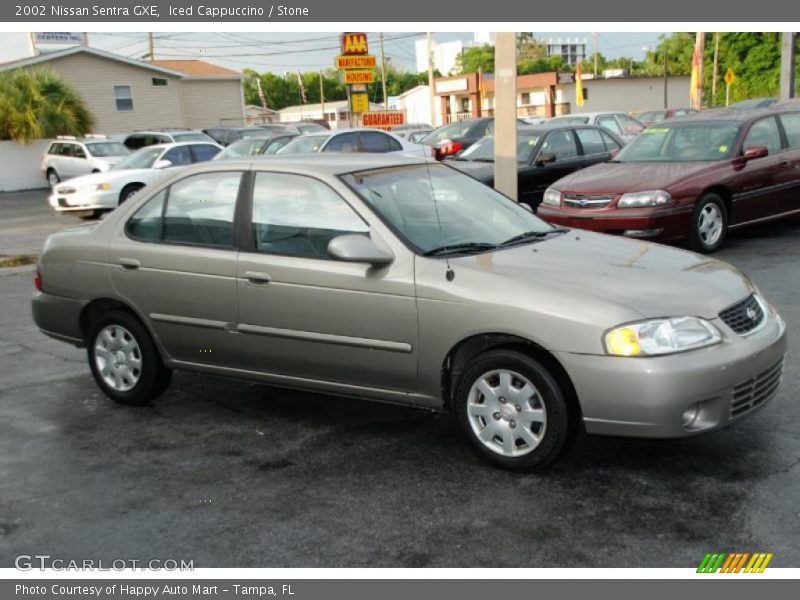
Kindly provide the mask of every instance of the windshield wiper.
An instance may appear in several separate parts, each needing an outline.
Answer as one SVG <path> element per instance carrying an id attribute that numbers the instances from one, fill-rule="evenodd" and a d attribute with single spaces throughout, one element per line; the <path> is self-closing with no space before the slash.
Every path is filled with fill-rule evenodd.
<path id="1" fill-rule="evenodd" d="M 559 228 L 555 228 L 545 231 L 527 231 L 512 237 L 500 244 L 500 247 L 505 247 L 521 243 L 525 243 L 530 241 L 543 239 L 552 234 L 567 232 L 567 229 Z"/>
<path id="2" fill-rule="evenodd" d="M 494 162 L 494 159 L 490 158 L 468 158 L 464 160 L 471 160 L 477 162 Z"/>
<path id="3" fill-rule="evenodd" d="M 464 242 L 460 243 L 450 244 L 436 247 L 423 253 L 423 256 L 434 256 L 443 254 L 469 252 L 480 252 L 497 248 L 497 245 L 489 242 Z"/>

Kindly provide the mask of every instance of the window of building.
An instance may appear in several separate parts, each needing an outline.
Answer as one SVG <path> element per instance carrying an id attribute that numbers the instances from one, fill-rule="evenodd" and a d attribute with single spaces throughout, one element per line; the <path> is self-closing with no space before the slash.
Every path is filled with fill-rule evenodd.
<path id="1" fill-rule="evenodd" d="M 114 85 L 114 92 L 116 107 L 116 111 L 132 111 L 134 108 L 133 104 L 132 89 L 131 85 Z"/>
<path id="2" fill-rule="evenodd" d="M 155 86 L 167 86 L 169 81 L 165 78 L 154 78 L 156 77 L 152 78 L 152 85 Z"/>
<path id="3" fill-rule="evenodd" d="M 521 105 L 525 106 L 530 104 L 530 93 L 528 92 L 523 92 L 520 97 Z"/>

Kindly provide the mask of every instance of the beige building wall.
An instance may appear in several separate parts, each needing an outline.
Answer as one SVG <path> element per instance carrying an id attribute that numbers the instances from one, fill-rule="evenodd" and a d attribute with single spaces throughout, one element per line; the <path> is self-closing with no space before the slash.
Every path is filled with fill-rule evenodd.
<path id="1" fill-rule="evenodd" d="M 227 126 L 240 126 L 244 124 L 244 107 L 241 81 L 237 79 L 219 80 L 184 79 L 181 83 L 184 113 L 186 117 L 186 126 L 195 129 L 201 129 L 220 125 Z"/>
<path id="2" fill-rule="evenodd" d="M 181 103 L 181 87 L 184 83 L 179 78 L 154 71 L 87 54 L 75 54 L 44 63 L 72 84 L 96 119 L 95 132 L 106 134 L 126 133 L 132 130 L 171 127 L 183 127 L 187 125 L 184 121 Z M 117 111 L 114 93 L 114 85 L 131 85 L 134 105 L 132 111 Z M 151 81 L 155 77 L 169 80 L 167 86 L 154 86 Z"/>

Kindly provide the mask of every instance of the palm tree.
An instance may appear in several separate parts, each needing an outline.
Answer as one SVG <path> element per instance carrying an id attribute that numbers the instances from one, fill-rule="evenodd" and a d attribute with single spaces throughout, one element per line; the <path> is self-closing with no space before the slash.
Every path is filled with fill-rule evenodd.
<path id="1" fill-rule="evenodd" d="M 12 140 L 27 144 L 33 140 L 50 138 L 60 135 L 83 135 L 91 131 L 94 124 L 94 118 L 74 88 L 49 69 L 19 69 L 0 74 L 0 140 Z"/>

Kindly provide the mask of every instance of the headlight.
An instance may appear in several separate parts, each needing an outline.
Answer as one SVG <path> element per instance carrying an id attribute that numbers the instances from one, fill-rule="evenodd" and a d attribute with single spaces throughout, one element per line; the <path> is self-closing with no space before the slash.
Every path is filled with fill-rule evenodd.
<path id="1" fill-rule="evenodd" d="M 78 188 L 78 191 L 83 192 L 106 191 L 110 190 L 112 186 L 108 183 L 103 183 L 99 184 L 96 184 L 85 186 Z"/>
<path id="2" fill-rule="evenodd" d="M 670 204 L 672 199 L 670 194 L 661 190 L 653 190 L 634 193 L 627 193 L 622 195 L 617 203 L 618 208 L 658 207 Z"/>
<path id="3" fill-rule="evenodd" d="M 547 188 L 545 192 L 544 192 L 542 204 L 550 206 L 560 206 L 561 196 L 561 192 L 553 188 Z"/>
<path id="4" fill-rule="evenodd" d="M 719 343 L 722 337 L 718 329 L 708 321 L 694 317 L 676 317 L 672 318 L 655 319 L 621 326 L 607 332 L 604 339 L 606 352 L 611 355 L 628 357 L 664 355 L 701 348 Z"/>

